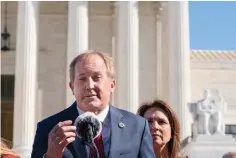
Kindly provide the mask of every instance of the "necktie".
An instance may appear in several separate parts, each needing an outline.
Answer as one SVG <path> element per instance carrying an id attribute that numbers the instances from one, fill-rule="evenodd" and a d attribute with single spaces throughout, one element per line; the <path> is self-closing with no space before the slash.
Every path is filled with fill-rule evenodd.
<path id="1" fill-rule="evenodd" d="M 104 148 L 102 138 L 102 134 L 100 133 L 94 140 L 94 142 L 98 150 L 99 154 L 99 158 L 105 158 Z M 91 148 L 90 149 L 90 158 L 93 158 L 95 154 Z"/>

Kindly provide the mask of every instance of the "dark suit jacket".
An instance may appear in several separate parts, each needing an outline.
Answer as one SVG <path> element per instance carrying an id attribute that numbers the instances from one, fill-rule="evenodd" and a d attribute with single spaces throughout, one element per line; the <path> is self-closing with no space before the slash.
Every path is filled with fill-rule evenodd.
<path id="1" fill-rule="evenodd" d="M 141 117 L 131 113 L 124 110 L 118 109 L 110 105 L 109 112 L 111 123 L 111 138 L 109 154 L 109 158 L 155 158 L 155 155 L 153 151 L 153 147 L 152 138 L 150 134 L 147 121 Z M 61 121 L 70 120 L 74 122 L 78 115 L 77 106 L 76 101 L 68 108 L 50 117 L 49 117 L 38 123 L 32 151 L 31 158 L 42 158 L 44 154 L 45 154 L 47 150 L 48 140 L 48 135 L 51 130 L 55 125 Z M 70 143 L 65 150 L 63 156 L 65 158 L 88 158 L 89 150 L 77 137 L 74 142 Z M 119 122 L 123 122 L 125 125 L 125 127 L 121 128 L 118 126 Z"/>

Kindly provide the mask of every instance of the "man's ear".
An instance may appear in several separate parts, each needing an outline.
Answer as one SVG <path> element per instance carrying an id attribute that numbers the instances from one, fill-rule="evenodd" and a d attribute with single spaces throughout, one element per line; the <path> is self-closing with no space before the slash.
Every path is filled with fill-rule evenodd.
<path id="1" fill-rule="evenodd" d="M 73 92 L 74 86 L 74 85 L 72 81 L 70 81 L 69 84 L 69 86 L 71 90 L 73 95 L 74 95 L 74 90 Z"/>
<path id="2" fill-rule="evenodd" d="M 113 93 L 115 89 L 116 84 L 116 80 L 114 79 L 112 79 L 111 86 L 111 92 Z"/>

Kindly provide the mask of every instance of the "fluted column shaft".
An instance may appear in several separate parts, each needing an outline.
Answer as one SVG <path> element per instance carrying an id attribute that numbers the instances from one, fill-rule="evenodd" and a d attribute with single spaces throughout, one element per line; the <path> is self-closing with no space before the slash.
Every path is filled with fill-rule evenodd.
<path id="1" fill-rule="evenodd" d="M 136 112 L 139 105 L 139 47 L 139 22 L 138 5 L 137 1 L 121 1 L 116 3 L 117 11 L 117 51 L 116 55 L 117 81 L 117 89 L 116 94 L 118 107 L 123 108 L 132 112 Z"/>
<path id="2" fill-rule="evenodd" d="M 88 20 L 88 2 L 86 1 L 69 1 L 68 4 L 68 32 L 67 51 L 67 55 L 66 84 L 66 103 L 67 107 L 71 105 L 75 100 L 75 99 L 70 88 L 69 87 L 69 80 L 70 82 L 69 75 L 69 66 L 72 60 L 78 55 L 84 51 L 88 49 L 88 31 L 89 27 Z"/>
<path id="3" fill-rule="evenodd" d="M 30 157 L 32 145 L 35 133 L 35 112 L 37 99 L 36 98 L 37 89 L 38 85 L 37 77 L 38 43 L 38 1 L 19 1 L 18 4 L 17 35 L 16 58 L 15 81 L 15 88 L 14 111 L 14 125 L 13 146 L 14 150 L 24 158 L 28 158 Z"/>

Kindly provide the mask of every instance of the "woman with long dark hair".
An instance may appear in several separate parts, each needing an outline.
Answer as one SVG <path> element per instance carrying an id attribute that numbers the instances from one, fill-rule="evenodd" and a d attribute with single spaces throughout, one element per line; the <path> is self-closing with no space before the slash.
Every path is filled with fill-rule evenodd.
<path id="1" fill-rule="evenodd" d="M 149 124 L 150 132 L 152 136 L 153 140 L 153 145 L 154 151 L 156 155 L 156 158 L 179 158 L 178 155 L 180 148 L 180 127 L 179 122 L 175 114 L 169 105 L 165 102 L 161 100 L 155 100 L 152 102 L 142 104 L 140 108 L 138 110 L 138 114 L 148 120 Z"/>

